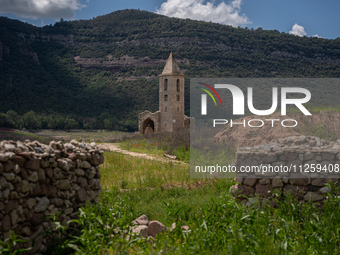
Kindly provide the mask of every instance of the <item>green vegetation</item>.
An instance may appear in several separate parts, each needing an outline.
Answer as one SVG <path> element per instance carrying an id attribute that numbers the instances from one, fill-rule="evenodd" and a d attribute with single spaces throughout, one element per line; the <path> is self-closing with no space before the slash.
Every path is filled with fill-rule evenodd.
<path id="1" fill-rule="evenodd" d="M 101 128 L 125 131 L 135 131 L 137 127 L 138 114 L 145 110 L 156 111 L 158 107 L 158 80 L 142 78 L 160 75 L 165 64 L 151 61 L 166 60 L 172 51 L 176 58 L 187 61 L 178 65 L 186 74 L 185 113 L 189 116 L 189 78 L 200 77 L 339 77 L 340 73 L 338 66 L 340 59 L 340 38 L 333 40 L 310 37 L 300 37 L 273 30 L 238 28 L 213 23 L 166 17 L 140 10 L 123 10 L 89 20 L 62 21 L 40 28 L 16 20 L 0 17 L 0 36 L 3 47 L 3 59 L 0 63 L 0 111 L 6 115 L 10 109 L 19 115 L 23 122 L 13 122 L 6 116 L 7 121 L 2 121 L 4 116 L 0 115 L 0 126 L 33 129 L 71 129 L 75 128 L 88 129 L 97 129 Z M 93 59 L 98 64 L 83 66 L 74 61 L 76 56 Z M 137 58 L 150 57 L 142 64 L 136 65 L 127 56 Z M 321 97 L 314 105 L 331 105 L 332 103 Z M 268 101 L 268 95 L 265 91 L 262 102 Z M 340 90 L 334 90 L 334 98 L 338 98 Z M 37 54 L 38 60 L 33 57 Z M 325 91 L 317 91 L 321 94 Z"/>
<path id="2" fill-rule="evenodd" d="M 102 179 L 102 185 L 103 185 L 109 188 L 132 189 L 137 189 L 163 187 L 174 185 L 184 185 L 189 184 L 193 181 L 190 179 L 189 166 L 182 164 L 179 162 L 171 162 L 151 160 L 110 152 L 105 152 L 105 162 L 101 169 Z"/>
<path id="3" fill-rule="evenodd" d="M 27 132 L 23 131 L 2 130 L 0 130 L 0 131 L 0 140 L 9 140 L 20 141 L 24 141 L 27 139 L 32 140 L 36 140 L 43 143 L 49 143 L 50 139 L 48 137 L 44 137 Z"/>
<path id="4" fill-rule="evenodd" d="M 153 140 L 145 138 L 143 139 L 129 139 L 124 141 L 120 143 L 120 147 L 123 149 L 135 152 L 151 154 L 152 155 L 156 155 L 160 156 L 167 152 L 168 148 L 169 149 L 168 145 L 161 143 L 157 140 Z"/>
<path id="5" fill-rule="evenodd" d="M 38 132 L 20 131 L 9 129 L 0 129 L 0 140 L 5 140 L 24 141 L 28 139 L 32 141 L 36 140 L 43 143 L 48 144 L 53 140 L 58 141 L 69 142 L 74 139 L 78 141 L 102 143 L 105 142 L 119 142 L 130 137 L 132 135 L 131 133 L 116 131 L 100 131 L 98 130 L 94 131 L 78 130 L 66 131 L 58 130 L 60 131 L 52 130 L 41 130 Z"/>
<path id="6" fill-rule="evenodd" d="M 103 169 L 104 175 L 102 179 L 103 185 L 111 187 L 103 191 L 98 204 L 83 207 L 80 211 L 77 230 L 82 230 L 58 240 L 59 245 L 52 249 L 62 255 L 67 249 L 71 249 L 77 254 L 135 254 L 139 253 L 152 254 L 299 254 L 340 254 L 338 249 L 340 242 L 339 229 L 340 213 L 338 209 L 340 201 L 339 197 L 332 195 L 337 189 L 336 185 L 331 185 L 332 193 L 328 195 L 328 199 L 322 206 L 307 203 L 301 204 L 292 198 L 281 200 L 279 194 L 273 194 L 279 204 L 277 208 L 265 203 L 259 207 L 260 199 L 249 207 L 235 201 L 228 192 L 230 186 L 234 184 L 233 179 L 221 179 L 214 181 L 191 180 L 189 185 L 183 186 L 164 187 L 161 165 L 154 161 L 150 162 L 113 153 L 106 153 L 105 157 L 106 165 Z M 174 231 L 156 237 L 156 240 L 147 240 L 129 235 L 126 231 L 131 221 L 145 213 L 150 220 L 159 220 L 169 227 L 173 222 L 177 223 Z M 154 181 L 139 182 L 137 178 L 131 178 L 131 176 L 150 177 L 150 171 Z M 121 193 L 122 177 L 126 171 L 127 190 Z M 168 173 L 173 171 L 177 181 L 185 181 L 177 170 L 166 169 Z M 182 225 L 190 226 L 188 231 L 180 229 Z M 109 164 L 113 164 L 112 175 L 108 174 L 110 169 Z M 189 175 L 188 171 L 184 170 L 182 175 Z M 137 184 L 137 190 L 131 189 Z M 143 164 L 144 168 L 136 166 Z"/>
<path id="7" fill-rule="evenodd" d="M 181 161 L 188 163 L 190 162 L 190 129 L 184 129 L 180 130 L 177 130 L 173 133 L 156 133 L 145 135 L 135 135 L 124 141 L 119 144 L 124 149 L 131 151 L 142 153 L 153 154 L 151 155 L 161 156 L 166 153 L 174 155 Z"/>
<path id="8" fill-rule="evenodd" d="M 5 255 L 16 255 L 21 254 L 25 252 L 30 250 L 30 248 L 26 249 L 17 249 L 17 244 L 23 243 L 27 243 L 27 241 L 23 240 L 23 237 L 17 235 L 16 236 L 14 232 L 10 230 L 8 238 L 2 241 L 1 239 L 0 242 L 0 254 Z"/>
<path id="9" fill-rule="evenodd" d="M 104 131 L 96 130 L 95 131 L 79 130 L 66 131 L 58 130 L 60 131 L 52 130 L 41 130 L 34 134 L 47 139 L 68 142 L 74 139 L 78 141 L 102 143 L 109 143 L 114 142 L 121 141 L 130 137 L 132 133 L 118 131 L 114 131 L 102 130 Z"/>

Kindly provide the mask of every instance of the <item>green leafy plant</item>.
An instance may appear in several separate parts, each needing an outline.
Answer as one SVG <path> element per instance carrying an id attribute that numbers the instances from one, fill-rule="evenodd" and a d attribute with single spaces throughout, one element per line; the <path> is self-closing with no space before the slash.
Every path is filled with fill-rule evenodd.
<path id="1" fill-rule="evenodd" d="M 30 250 L 32 248 L 18 248 L 20 247 L 20 243 L 28 243 L 27 241 L 23 240 L 21 236 L 15 235 L 15 233 L 14 232 L 10 230 L 9 234 L 9 238 L 8 238 L 3 241 L 0 240 L 0 254 L 5 255 L 16 255 L 21 254 L 25 252 Z"/>

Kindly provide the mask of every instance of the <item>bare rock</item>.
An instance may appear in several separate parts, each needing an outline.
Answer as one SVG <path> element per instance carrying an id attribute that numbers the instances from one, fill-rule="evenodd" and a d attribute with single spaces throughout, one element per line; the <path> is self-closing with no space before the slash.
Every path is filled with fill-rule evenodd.
<path id="1" fill-rule="evenodd" d="M 74 170 L 76 175 L 79 176 L 84 176 L 85 174 L 84 170 L 83 170 L 79 168 L 78 168 Z"/>
<path id="2" fill-rule="evenodd" d="M 64 203 L 63 199 L 59 198 L 54 198 L 50 200 L 50 203 L 56 206 L 57 207 L 59 207 L 63 205 Z"/>
<path id="3" fill-rule="evenodd" d="M 271 184 L 271 180 L 268 178 L 261 178 L 259 181 L 260 184 L 265 185 L 270 185 Z"/>
<path id="4" fill-rule="evenodd" d="M 16 148 L 16 146 L 12 144 L 4 144 L 4 148 L 5 150 L 10 152 L 14 152 Z"/>
<path id="5" fill-rule="evenodd" d="M 49 185 L 50 186 L 46 186 L 47 192 L 46 196 L 49 198 L 53 198 L 57 197 L 57 188 L 55 186 Z"/>
<path id="6" fill-rule="evenodd" d="M 29 191 L 30 189 L 30 185 L 28 181 L 27 180 L 23 180 L 20 185 L 21 187 L 21 193 L 25 193 Z"/>
<path id="7" fill-rule="evenodd" d="M 64 148 L 65 148 L 69 151 L 73 151 L 77 148 L 75 146 L 70 143 L 66 143 L 65 145 L 64 143 Z"/>
<path id="8" fill-rule="evenodd" d="M 79 146 L 79 143 L 74 139 L 70 141 L 70 145 L 71 144 L 77 147 Z"/>
<path id="9" fill-rule="evenodd" d="M 87 179 L 83 177 L 78 177 L 77 180 L 77 182 L 81 188 L 86 188 L 88 186 Z"/>
<path id="10" fill-rule="evenodd" d="M 263 197 L 269 197 L 271 195 L 270 192 L 272 190 L 271 186 L 267 185 L 262 185 L 259 183 L 258 183 L 255 188 L 256 190 L 255 189 L 255 194 L 257 194 Z"/>
<path id="11" fill-rule="evenodd" d="M 245 185 L 236 184 L 231 187 L 230 188 L 230 192 L 233 196 L 238 197 L 244 196 L 248 197 L 254 195 L 255 191 L 254 187 L 252 187 Z"/>
<path id="12" fill-rule="evenodd" d="M 292 185 L 301 186 L 305 186 L 309 184 L 310 182 L 310 181 L 307 177 L 306 179 L 303 175 L 296 173 L 292 173 L 294 174 L 291 174 L 290 178 L 290 182 Z"/>
<path id="13" fill-rule="evenodd" d="M 31 174 L 27 176 L 27 180 L 31 182 L 38 182 L 39 178 L 38 180 L 38 173 L 36 172 L 32 172 Z"/>
<path id="14" fill-rule="evenodd" d="M 57 161 L 58 163 L 58 167 L 63 170 L 68 171 L 70 170 L 70 166 L 68 162 L 66 160 L 58 159 Z"/>
<path id="15" fill-rule="evenodd" d="M 16 200 L 9 200 L 7 204 L 6 203 L 5 214 L 8 214 L 13 210 L 17 208 L 18 208 L 18 201 Z"/>
<path id="16" fill-rule="evenodd" d="M 34 213 L 31 220 L 30 221 L 31 225 L 34 226 L 38 225 L 42 223 L 44 219 L 44 214 L 42 213 Z"/>
<path id="17" fill-rule="evenodd" d="M 98 160 L 99 164 L 103 164 L 104 162 L 104 156 L 103 155 L 99 155 L 99 162 Z"/>
<path id="18" fill-rule="evenodd" d="M 320 201 L 324 199 L 324 196 L 318 195 L 317 193 L 311 192 L 307 192 L 305 196 L 304 195 L 304 200 L 307 201 Z"/>
<path id="19" fill-rule="evenodd" d="M 26 201 L 26 206 L 30 209 L 31 209 L 35 206 L 37 202 L 36 203 L 36 199 L 32 198 L 31 198 L 27 200 Z"/>
<path id="20" fill-rule="evenodd" d="M 166 231 L 166 228 L 161 222 L 157 221 L 150 221 L 148 227 L 148 235 L 150 235 L 154 237 L 158 234 L 162 233 L 162 232 Z"/>
<path id="21" fill-rule="evenodd" d="M 11 172 L 14 168 L 16 164 L 14 163 L 16 162 L 10 161 L 4 164 L 4 171 L 7 172 Z"/>
<path id="22" fill-rule="evenodd" d="M 29 159 L 31 160 L 26 161 L 25 166 L 26 169 L 37 170 L 40 168 L 40 163 L 39 159 L 33 158 Z"/>
<path id="23" fill-rule="evenodd" d="M 235 180 L 236 183 L 241 184 L 242 184 L 244 179 L 240 176 L 236 176 L 234 180 Z"/>
<path id="24" fill-rule="evenodd" d="M 5 154 L 0 154 L 0 162 L 7 162 L 9 160 L 9 156 Z"/>
<path id="25" fill-rule="evenodd" d="M 83 163 L 83 168 L 87 169 L 91 168 L 91 164 L 89 162 L 85 161 L 81 162 Z"/>
<path id="26" fill-rule="evenodd" d="M 283 187 L 283 183 L 281 178 L 279 177 L 275 177 L 272 181 L 272 187 L 274 188 Z"/>
<path id="27" fill-rule="evenodd" d="M 277 161 L 277 155 L 274 153 L 269 153 L 267 154 L 266 154 L 264 158 L 264 162 L 269 163 L 271 163 Z"/>
<path id="28" fill-rule="evenodd" d="M 144 225 L 137 225 L 139 226 L 135 226 L 131 228 L 131 232 L 136 234 L 140 236 L 141 237 L 147 238 L 148 236 L 148 226 Z"/>
<path id="29" fill-rule="evenodd" d="M 38 181 L 40 182 L 44 182 L 46 177 L 45 174 L 45 170 L 41 168 L 37 171 L 38 177 Z"/>
<path id="30" fill-rule="evenodd" d="M 314 186 L 323 187 L 325 183 L 326 182 L 324 178 L 316 178 L 312 180 L 311 184 Z"/>
<path id="31" fill-rule="evenodd" d="M 85 190 L 81 188 L 82 189 L 79 189 L 76 195 L 76 197 L 77 201 L 81 202 L 85 202 L 87 197 L 86 192 Z"/>
<path id="32" fill-rule="evenodd" d="M 7 181 L 13 181 L 15 177 L 15 174 L 13 173 L 3 173 L 3 175 Z"/>
<path id="33" fill-rule="evenodd" d="M 44 212 L 47 208 L 50 203 L 50 200 L 46 197 L 42 197 L 44 198 L 41 198 L 37 205 L 35 207 L 35 212 Z"/>
<path id="34" fill-rule="evenodd" d="M 59 168 L 55 168 L 54 171 L 54 176 L 56 179 L 60 179 L 64 177 L 61 169 Z"/>
<path id="35" fill-rule="evenodd" d="M 243 183 L 245 185 L 252 187 L 255 185 L 258 179 L 257 178 L 255 175 L 249 175 L 251 176 L 246 176 L 248 177 L 244 178 Z"/>
<path id="36" fill-rule="evenodd" d="M 5 232 L 9 231 L 9 230 L 11 226 L 11 220 L 9 215 L 5 215 L 3 219 L 2 220 L 2 231 Z"/>
<path id="37" fill-rule="evenodd" d="M 12 210 L 12 212 L 10 214 L 12 225 L 16 225 L 18 222 L 19 218 L 18 211 L 16 210 Z"/>
<path id="38" fill-rule="evenodd" d="M 69 190 L 70 188 L 70 183 L 68 179 L 62 179 L 64 180 L 60 180 L 59 183 L 57 187 L 61 190 Z"/>
<path id="39" fill-rule="evenodd" d="M 146 225 L 146 227 L 149 223 L 149 221 L 146 215 L 142 215 L 139 217 L 133 221 L 132 220 L 132 224 L 137 225 Z"/>
<path id="40" fill-rule="evenodd" d="M 2 191 L 2 197 L 1 198 L 5 200 L 9 198 L 10 190 L 8 189 L 6 189 Z"/>
<path id="41" fill-rule="evenodd" d="M 320 189 L 320 193 L 325 195 L 329 193 L 330 191 L 331 193 L 331 189 L 328 187 L 324 187 Z"/>
<path id="42" fill-rule="evenodd" d="M 90 179 L 92 180 L 88 180 L 90 181 L 88 182 L 91 189 L 96 190 L 100 189 L 101 188 L 100 184 L 100 180 L 98 179 Z"/>
<path id="43" fill-rule="evenodd" d="M 31 236 L 31 231 L 29 227 L 23 227 L 21 231 L 21 235 L 25 236 L 29 236 L 27 237 Z"/>
<path id="44" fill-rule="evenodd" d="M 52 179 L 54 175 L 53 169 L 51 168 L 46 168 L 45 171 L 46 176 L 50 179 Z"/>

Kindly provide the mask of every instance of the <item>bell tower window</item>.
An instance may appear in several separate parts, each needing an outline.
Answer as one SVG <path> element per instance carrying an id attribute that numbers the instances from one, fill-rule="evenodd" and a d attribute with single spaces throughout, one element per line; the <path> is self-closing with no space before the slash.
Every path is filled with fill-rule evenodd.
<path id="1" fill-rule="evenodd" d="M 164 101 L 168 101 L 168 95 L 164 95 Z"/>
<path id="2" fill-rule="evenodd" d="M 180 81 L 181 80 L 177 79 L 177 84 L 176 85 L 177 91 L 180 91 Z"/>
<path id="3" fill-rule="evenodd" d="M 164 82 L 164 91 L 167 91 L 168 83 L 168 79 L 165 79 Z"/>

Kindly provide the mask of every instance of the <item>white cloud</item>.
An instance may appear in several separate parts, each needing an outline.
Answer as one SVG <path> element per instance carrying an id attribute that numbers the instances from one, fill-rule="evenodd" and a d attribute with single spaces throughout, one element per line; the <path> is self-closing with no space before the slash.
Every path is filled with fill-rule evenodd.
<path id="1" fill-rule="evenodd" d="M 302 37 L 306 35 L 307 35 L 307 34 L 304 29 L 304 27 L 299 25 L 296 22 L 293 26 L 291 31 L 289 31 L 289 34 L 291 34 Z"/>
<path id="2" fill-rule="evenodd" d="M 227 4 L 223 1 L 219 5 L 215 6 L 213 0 L 204 4 L 204 0 L 168 0 L 162 4 L 160 8 L 156 10 L 156 13 L 161 14 L 167 16 L 181 18 L 187 18 L 195 20 L 211 21 L 228 25 L 236 26 L 249 24 L 251 23 L 248 18 L 245 14 L 240 15 L 241 7 L 240 9 L 242 0 L 233 0 L 231 3 Z"/>
<path id="3" fill-rule="evenodd" d="M 14 14 L 19 17 L 36 19 L 39 18 L 73 18 L 76 10 L 80 10 L 80 9 L 85 6 L 81 4 L 81 0 L 0 0 L 0 13 L 10 13 Z"/>
<path id="4" fill-rule="evenodd" d="M 314 35 L 311 37 L 323 38 L 323 37 L 318 35 L 318 34 Z"/>

